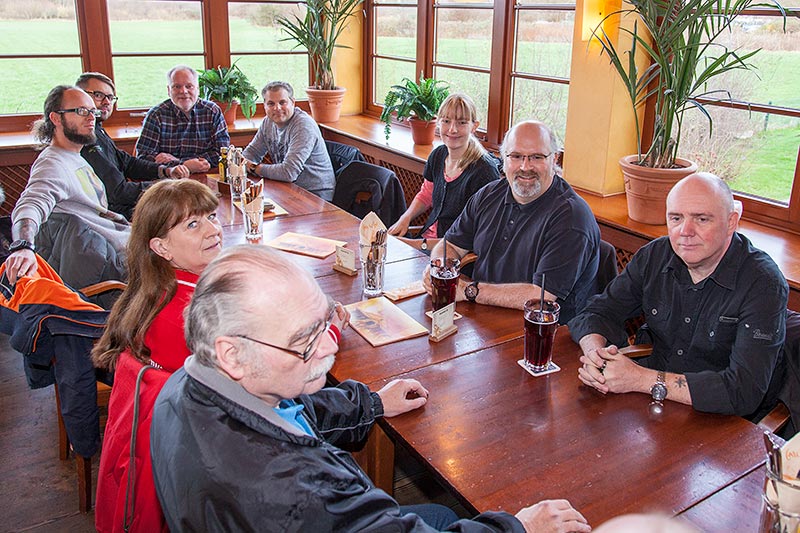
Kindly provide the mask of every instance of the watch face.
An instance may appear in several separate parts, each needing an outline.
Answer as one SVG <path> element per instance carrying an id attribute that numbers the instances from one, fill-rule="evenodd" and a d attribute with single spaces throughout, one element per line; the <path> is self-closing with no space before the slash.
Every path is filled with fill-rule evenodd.
<path id="1" fill-rule="evenodd" d="M 651 395 L 654 400 L 659 402 L 664 400 L 667 395 L 667 391 L 666 386 L 662 383 L 655 383 L 651 389 Z"/>
<path id="2" fill-rule="evenodd" d="M 473 300 L 476 298 L 477 294 L 477 287 L 471 284 L 466 287 L 465 291 L 465 295 L 468 299 Z"/>

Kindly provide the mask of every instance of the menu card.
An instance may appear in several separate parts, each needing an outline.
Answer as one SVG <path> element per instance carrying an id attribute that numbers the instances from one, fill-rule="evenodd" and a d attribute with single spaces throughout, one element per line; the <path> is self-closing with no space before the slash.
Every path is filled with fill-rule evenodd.
<path id="1" fill-rule="evenodd" d="M 411 338 L 428 334 L 428 330 L 384 297 L 378 297 L 345 306 L 350 313 L 350 325 L 368 342 L 375 347 Z"/>
<path id="2" fill-rule="evenodd" d="M 341 241 L 299 234 L 291 232 L 287 232 L 265 244 L 267 245 L 285 251 L 318 258 L 323 258 L 327 257 L 335 252 L 336 246 L 345 246 L 347 241 Z"/>

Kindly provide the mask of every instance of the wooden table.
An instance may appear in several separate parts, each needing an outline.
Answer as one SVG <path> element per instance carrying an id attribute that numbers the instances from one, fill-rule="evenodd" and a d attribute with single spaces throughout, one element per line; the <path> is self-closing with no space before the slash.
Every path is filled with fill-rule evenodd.
<path id="1" fill-rule="evenodd" d="M 689 508 L 680 515 L 680 519 L 689 522 L 701 531 L 706 532 L 722 532 L 741 531 L 754 532 L 759 531 L 765 481 L 765 467 L 762 466 L 700 502 Z"/>
<path id="2" fill-rule="evenodd" d="M 425 408 L 380 422 L 392 438 L 408 447 L 467 507 L 475 512 L 500 509 L 515 513 L 522 507 L 547 498 L 568 498 L 594 526 L 623 513 L 656 511 L 675 516 L 758 468 L 765 461 L 761 432 L 755 425 L 738 417 L 701 414 L 690 407 L 667 401 L 662 416 L 651 416 L 648 396 L 640 394 L 603 395 L 581 385 L 577 378 L 579 349 L 564 330 L 557 334 L 554 359 L 562 368 L 561 372 L 534 379 L 515 363 L 522 357 L 523 341 L 518 339 L 419 369 L 402 375 L 420 380 L 432 393 Z M 376 389 L 386 380 L 372 384 Z"/>

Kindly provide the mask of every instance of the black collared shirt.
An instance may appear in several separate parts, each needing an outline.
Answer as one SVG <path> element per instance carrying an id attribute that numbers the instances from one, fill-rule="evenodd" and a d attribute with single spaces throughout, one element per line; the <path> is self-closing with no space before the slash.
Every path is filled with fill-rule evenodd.
<path id="1" fill-rule="evenodd" d="M 736 232 L 728 249 L 714 272 L 699 283 L 693 283 L 687 267 L 674 252 L 667 237 L 655 240 L 639 250 L 623 272 L 609 286 L 604 293 L 591 299 L 582 313 L 568 325 L 575 341 L 590 333 L 599 333 L 615 344 L 622 345 L 627 341 L 622 327 L 625 320 L 644 313 L 647 332 L 653 345 L 653 355 L 638 361 L 645 367 L 685 374 L 694 408 L 700 411 L 747 416 L 755 412 L 765 396 L 780 356 L 785 334 L 785 314 L 788 298 L 788 286 L 780 270 L 767 254 L 753 247 L 749 240 Z"/>
<path id="2" fill-rule="evenodd" d="M 556 296 L 561 307 L 560 322 L 565 324 L 581 310 L 594 289 L 599 260 L 599 229 L 591 209 L 560 176 L 555 176 L 552 184 L 540 197 L 525 205 L 519 204 L 514 198 L 506 178 L 491 182 L 473 195 L 446 235 L 447 240 L 463 249 L 474 251 L 478 256 L 474 270 L 473 279 L 492 283 L 534 283 L 541 286 L 541 274 L 546 274 L 545 289 Z"/>

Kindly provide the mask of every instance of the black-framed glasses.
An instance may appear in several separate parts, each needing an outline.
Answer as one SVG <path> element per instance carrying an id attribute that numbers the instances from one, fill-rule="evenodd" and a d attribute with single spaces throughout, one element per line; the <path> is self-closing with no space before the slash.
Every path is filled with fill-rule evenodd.
<path id="1" fill-rule="evenodd" d="M 62 115 L 66 113 L 75 113 L 80 116 L 86 117 L 87 116 L 92 115 L 96 118 L 101 117 L 102 113 L 99 109 L 89 109 L 85 107 L 76 107 L 78 108 L 64 109 L 56 111 L 56 113 Z"/>
<path id="2" fill-rule="evenodd" d="M 300 358 L 304 363 L 309 360 L 316 350 L 318 341 L 322 335 L 330 329 L 336 310 L 336 306 L 332 305 L 328 316 L 323 328 L 314 335 L 307 346 L 302 352 L 288 348 L 275 345 L 244 335 L 237 334 L 233 336 L 286 352 Z"/>
<path id="3" fill-rule="evenodd" d="M 538 163 L 542 162 L 551 156 L 555 152 L 550 152 L 552 153 L 546 154 L 537 153 L 528 155 L 515 153 L 505 155 L 509 160 L 516 164 L 521 164 L 527 160 L 530 164 Z"/>
<path id="4" fill-rule="evenodd" d="M 107 94 L 100 91 L 86 91 L 89 95 L 93 97 L 94 101 L 101 102 L 105 99 L 108 99 L 111 104 L 115 103 L 119 98 L 113 94 Z"/>

